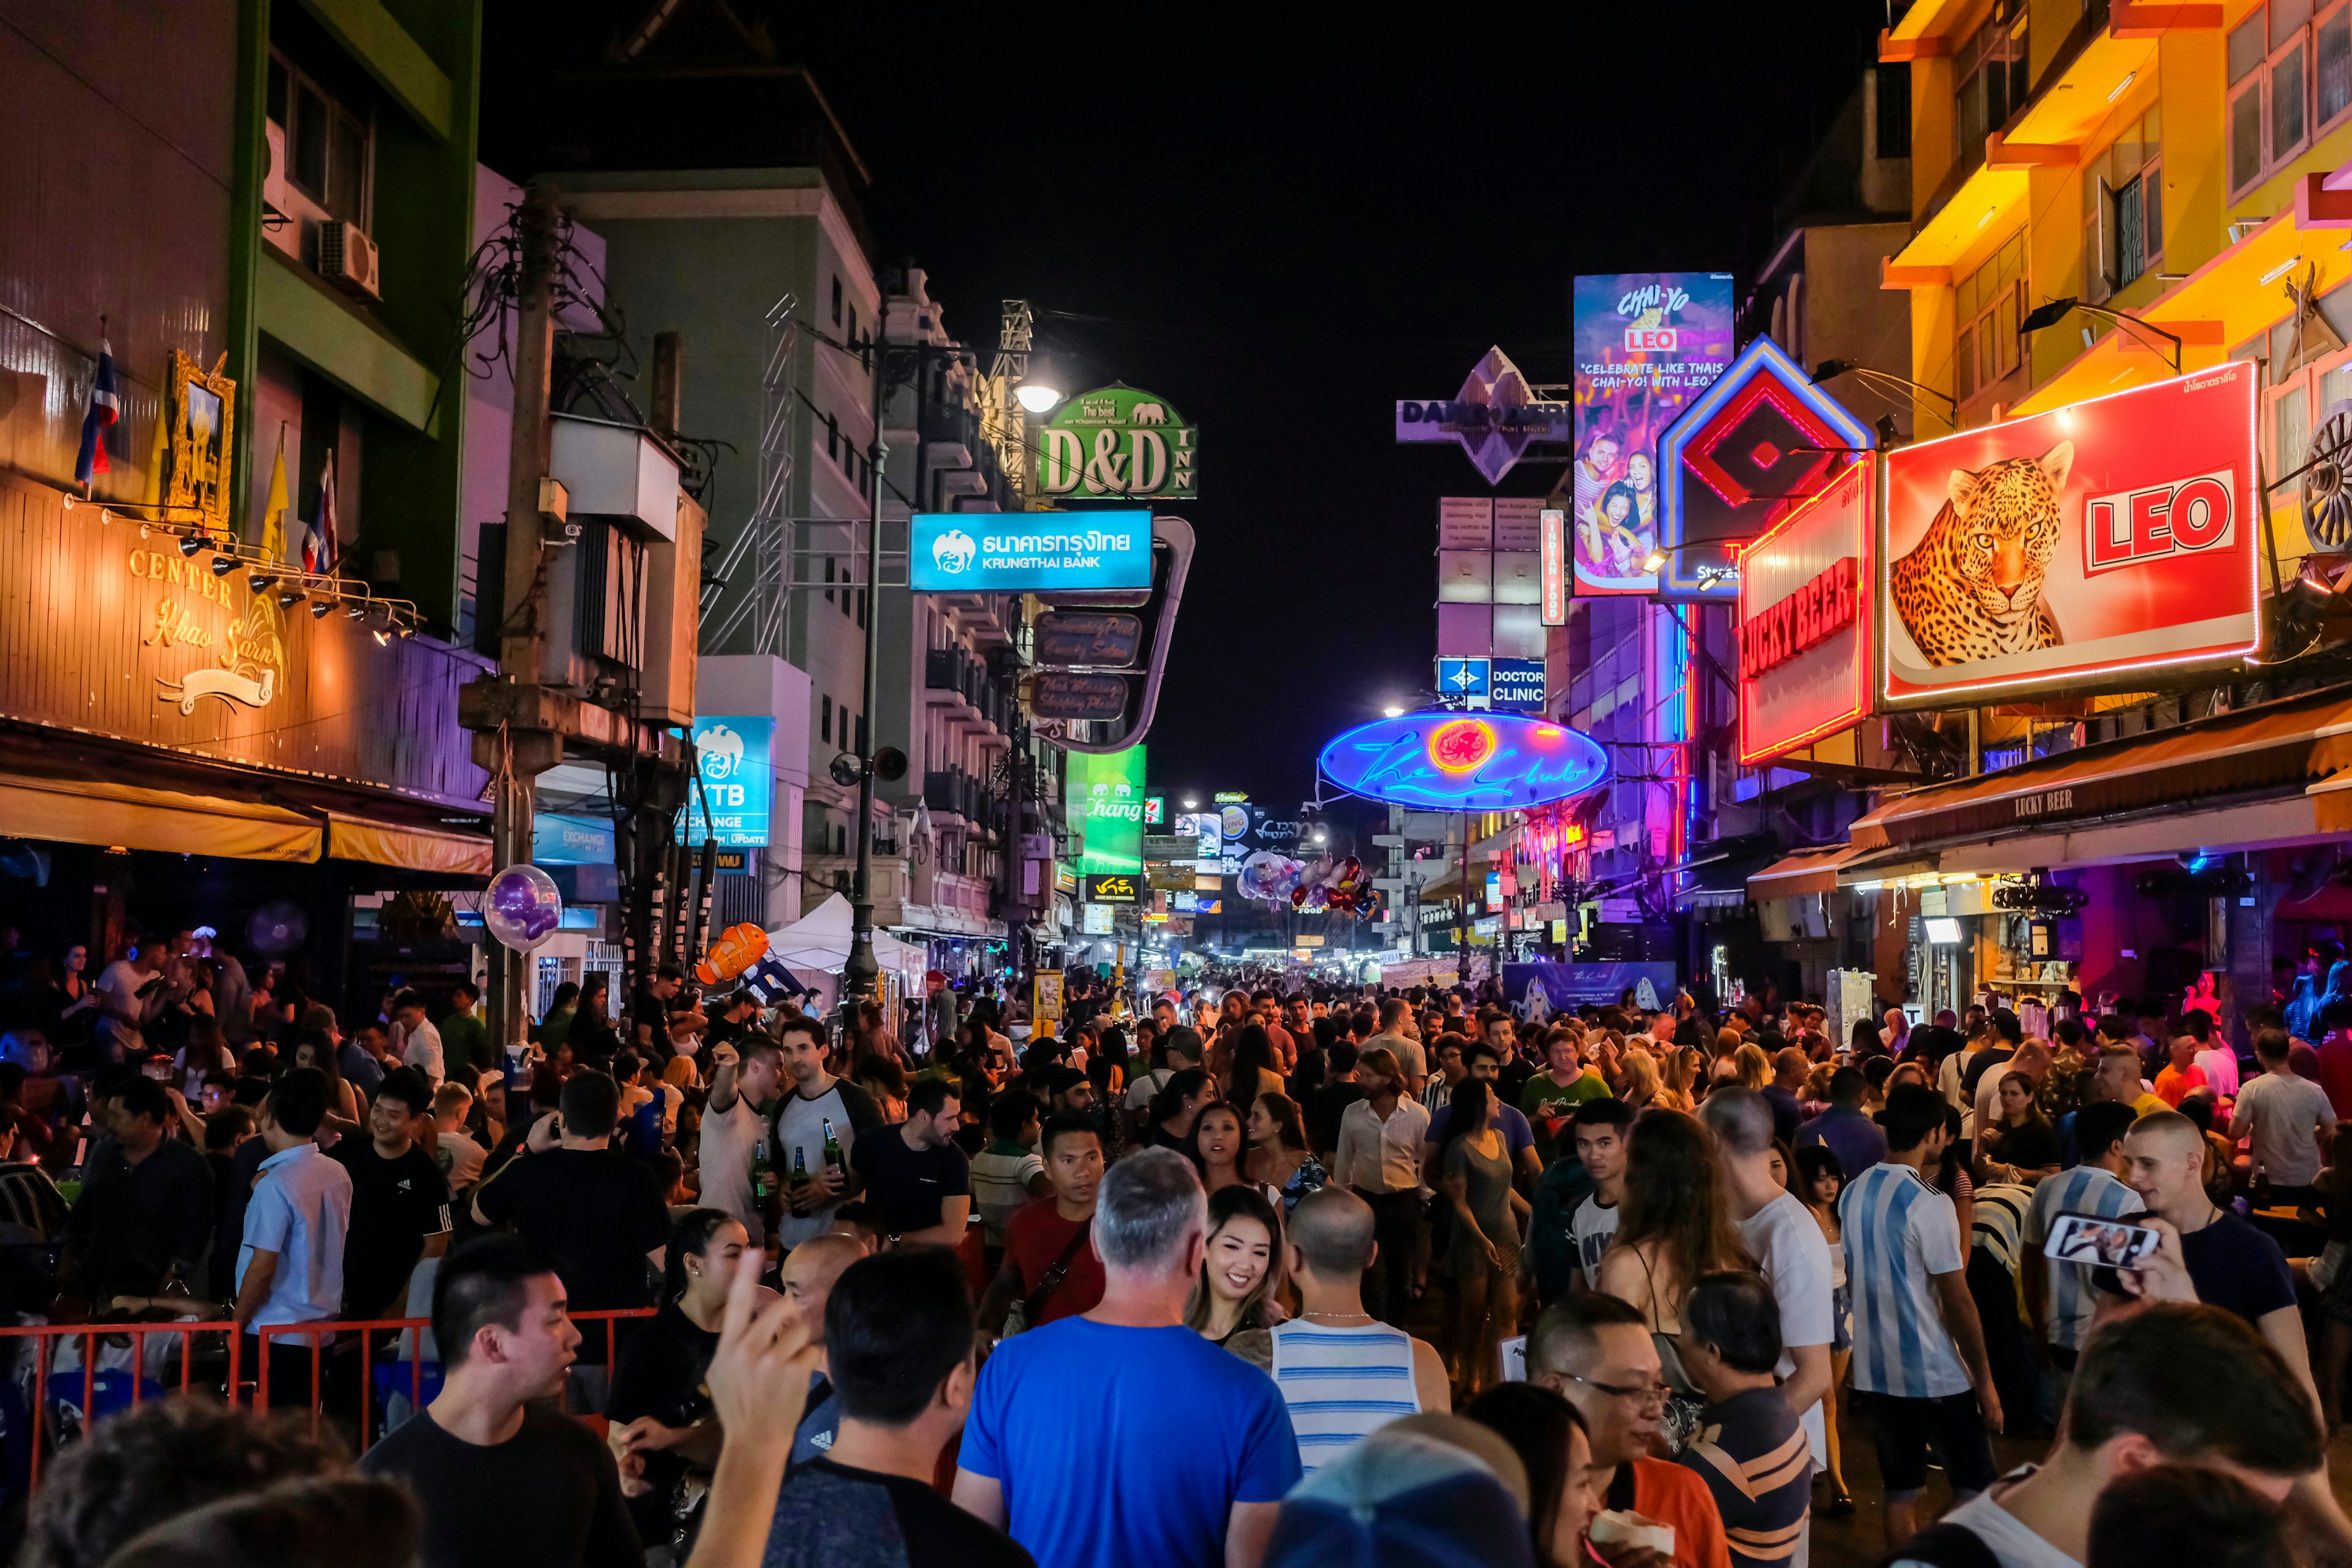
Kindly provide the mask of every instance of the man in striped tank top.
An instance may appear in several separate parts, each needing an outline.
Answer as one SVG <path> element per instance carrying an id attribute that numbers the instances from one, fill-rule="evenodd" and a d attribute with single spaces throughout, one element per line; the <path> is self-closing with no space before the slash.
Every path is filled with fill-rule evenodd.
<path id="1" fill-rule="evenodd" d="M 1230 1348 L 1271 1373 L 1286 1402 L 1304 1468 L 1309 1474 L 1368 1434 L 1392 1420 L 1421 1412 L 1450 1413 L 1450 1390 L 1443 1360 L 1432 1345 L 1380 1321 L 1363 1310 L 1360 1282 L 1376 1252 L 1371 1206 L 1344 1188 L 1328 1185 L 1302 1198 L 1287 1225 L 1286 1264 L 1301 1295 L 1301 1314 L 1268 1331 L 1251 1331 L 1235 1337 Z"/>

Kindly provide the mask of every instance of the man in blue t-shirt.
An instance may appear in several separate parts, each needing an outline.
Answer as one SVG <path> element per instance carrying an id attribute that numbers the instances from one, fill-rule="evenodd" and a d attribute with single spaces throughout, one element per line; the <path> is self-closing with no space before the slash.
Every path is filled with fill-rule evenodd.
<path id="1" fill-rule="evenodd" d="M 1201 1271 L 1206 1238 L 1206 1199 L 1191 1163 L 1171 1150 L 1146 1150 L 1112 1165 L 1100 1185 L 1089 1243 L 1104 1265 L 1105 1290 L 1097 1308 L 1003 1342 L 981 1372 L 961 1450 L 953 1501 L 980 1519 L 1004 1529 L 1046 1568 L 1108 1568 L 1139 1563 L 1193 1568 L 1260 1562 L 1282 1499 L 1303 1473 L 1287 1409 L 1275 1383 L 1261 1371 L 1182 1326 L 1183 1305 Z M 1153 1484 L 1140 1489 L 1114 1484 L 1102 1470 L 1105 1455 L 1152 1455 Z"/>

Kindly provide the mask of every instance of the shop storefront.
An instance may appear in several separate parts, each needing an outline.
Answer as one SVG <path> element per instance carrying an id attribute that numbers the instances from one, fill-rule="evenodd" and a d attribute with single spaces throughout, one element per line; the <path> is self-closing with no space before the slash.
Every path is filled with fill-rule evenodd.
<path id="1" fill-rule="evenodd" d="M 157 931 L 211 925 L 220 950 L 283 963 L 311 995 L 343 1002 L 391 982 L 465 974 L 476 967 L 461 907 L 491 870 L 481 772 L 457 721 L 457 689 L 485 668 L 475 657 L 330 602 L 321 608 L 243 562 L 225 572 L 194 542 L 17 477 L 0 478 L 0 725 L 9 740 L 0 769 L 0 896 L 36 952 L 88 943 L 95 969 L 133 926 Z"/>

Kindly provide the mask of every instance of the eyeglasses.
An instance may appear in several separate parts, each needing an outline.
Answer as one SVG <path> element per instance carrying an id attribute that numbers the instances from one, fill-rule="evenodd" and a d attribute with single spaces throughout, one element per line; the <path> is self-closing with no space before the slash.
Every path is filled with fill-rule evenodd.
<path id="1" fill-rule="evenodd" d="M 1561 1373 L 1565 1380 L 1583 1384 L 1601 1393 L 1620 1398 L 1634 1401 L 1643 1407 L 1663 1407 L 1670 1397 L 1671 1388 L 1663 1384 L 1636 1386 L 1618 1385 L 1576 1375 Z"/>

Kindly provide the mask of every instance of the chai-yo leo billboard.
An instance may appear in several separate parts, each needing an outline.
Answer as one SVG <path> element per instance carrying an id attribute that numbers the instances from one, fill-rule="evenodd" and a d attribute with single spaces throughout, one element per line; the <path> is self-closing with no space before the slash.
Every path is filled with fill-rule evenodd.
<path id="1" fill-rule="evenodd" d="M 1657 439 L 1684 406 L 1719 376 L 1733 358 L 1733 279 L 1727 272 L 1580 275 L 1572 284 L 1576 456 L 1573 467 L 1573 587 L 1576 595 L 1654 594 L 1657 578 L 1642 566 L 1657 542 Z"/>
<path id="2" fill-rule="evenodd" d="M 2130 673 L 2158 667 L 2231 666 L 2260 647 L 2260 519 L 2256 491 L 2257 365 L 2235 362 L 2014 420 L 1895 448 L 1885 455 L 1879 582 L 1883 592 L 1881 696 L 1889 705 L 1994 701 L 2010 695 L 2129 687 Z"/>

